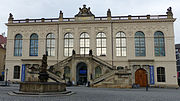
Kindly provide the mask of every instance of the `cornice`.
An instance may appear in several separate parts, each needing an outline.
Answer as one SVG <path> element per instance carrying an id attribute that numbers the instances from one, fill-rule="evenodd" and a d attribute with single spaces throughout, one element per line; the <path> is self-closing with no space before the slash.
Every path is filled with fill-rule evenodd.
<path id="1" fill-rule="evenodd" d="M 140 20 L 101 20 L 95 21 L 97 20 L 85 21 L 67 21 L 51 22 L 45 22 L 29 23 L 6 23 L 7 26 L 25 26 L 40 25 L 58 25 L 62 24 L 60 25 L 73 24 L 93 24 L 108 23 L 146 23 L 161 22 L 173 22 L 177 19 L 175 18 L 171 19 L 156 19 Z"/>

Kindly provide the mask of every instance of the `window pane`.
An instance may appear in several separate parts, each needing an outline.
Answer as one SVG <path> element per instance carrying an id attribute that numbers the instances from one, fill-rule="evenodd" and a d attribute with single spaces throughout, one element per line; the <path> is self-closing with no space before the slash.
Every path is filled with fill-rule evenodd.
<path id="1" fill-rule="evenodd" d="M 80 47 L 84 47 L 84 39 L 80 39 Z"/>
<path id="2" fill-rule="evenodd" d="M 102 54 L 100 55 L 106 55 L 106 48 L 102 48 Z"/>
<path id="3" fill-rule="evenodd" d="M 64 48 L 64 55 L 67 56 L 68 56 L 68 48 Z"/>
<path id="4" fill-rule="evenodd" d="M 106 47 L 106 39 L 102 39 L 102 47 Z"/>
<path id="5" fill-rule="evenodd" d="M 97 48 L 97 56 L 100 56 L 101 54 L 101 48 Z"/>
<path id="6" fill-rule="evenodd" d="M 121 56 L 121 52 L 120 48 L 116 48 L 116 56 Z"/>
<path id="7" fill-rule="evenodd" d="M 122 56 L 126 56 L 126 48 L 122 48 Z"/>
<path id="8" fill-rule="evenodd" d="M 80 54 L 84 54 L 84 50 L 86 50 L 84 48 L 80 48 Z"/>

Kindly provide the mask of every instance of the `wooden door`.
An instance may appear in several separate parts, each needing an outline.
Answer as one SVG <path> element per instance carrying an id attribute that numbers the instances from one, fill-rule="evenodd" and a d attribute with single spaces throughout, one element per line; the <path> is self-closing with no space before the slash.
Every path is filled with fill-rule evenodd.
<path id="1" fill-rule="evenodd" d="M 146 70 L 142 69 L 138 69 L 135 73 L 135 83 L 140 85 L 140 87 L 145 87 L 147 84 L 147 79 Z"/>

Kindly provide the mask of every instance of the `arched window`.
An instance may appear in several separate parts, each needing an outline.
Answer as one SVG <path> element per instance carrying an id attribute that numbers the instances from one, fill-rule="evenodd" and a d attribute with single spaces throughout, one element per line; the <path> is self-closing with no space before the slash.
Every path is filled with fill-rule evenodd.
<path id="1" fill-rule="evenodd" d="M 157 82 L 165 82 L 165 68 L 163 67 L 158 67 L 157 70 Z"/>
<path id="2" fill-rule="evenodd" d="M 106 56 L 106 35 L 102 32 L 101 32 L 97 34 L 96 39 L 96 50 L 97 56 Z"/>
<path id="3" fill-rule="evenodd" d="M 81 34 L 80 37 L 80 54 L 89 54 L 90 41 L 89 36 L 86 32 L 85 32 Z"/>
<path id="4" fill-rule="evenodd" d="M 36 34 L 32 34 L 30 37 L 30 56 L 38 56 L 38 35 Z"/>
<path id="5" fill-rule="evenodd" d="M 65 79 L 70 79 L 70 67 L 66 66 L 64 69 L 64 75 Z"/>
<path id="6" fill-rule="evenodd" d="M 22 35 L 21 34 L 17 34 L 15 37 L 14 42 L 14 56 L 22 56 Z"/>
<path id="7" fill-rule="evenodd" d="M 135 55 L 138 56 L 146 56 L 146 52 L 145 43 L 145 37 L 144 33 L 139 31 L 140 32 L 136 32 L 135 35 Z"/>
<path id="8" fill-rule="evenodd" d="M 99 66 L 95 68 L 95 78 L 100 77 L 102 73 L 101 66 L 100 68 Z"/>
<path id="9" fill-rule="evenodd" d="M 50 33 L 46 36 L 46 54 L 49 56 L 55 56 L 55 38 L 54 34 Z"/>
<path id="10" fill-rule="evenodd" d="M 20 66 L 14 66 L 14 73 L 13 78 L 16 79 L 20 79 Z"/>
<path id="11" fill-rule="evenodd" d="M 66 33 L 64 37 L 64 56 L 71 56 L 72 55 L 73 45 L 74 44 L 73 41 L 73 35 L 70 33 Z"/>
<path id="12" fill-rule="evenodd" d="M 165 56 L 165 47 L 164 38 L 164 34 L 162 32 L 158 31 L 156 33 L 155 31 L 154 38 L 154 46 L 155 56 Z"/>
<path id="13" fill-rule="evenodd" d="M 118 32 L 116 35 L 116 56 L 126 56 L 126 37 L 124 32 Z"/>

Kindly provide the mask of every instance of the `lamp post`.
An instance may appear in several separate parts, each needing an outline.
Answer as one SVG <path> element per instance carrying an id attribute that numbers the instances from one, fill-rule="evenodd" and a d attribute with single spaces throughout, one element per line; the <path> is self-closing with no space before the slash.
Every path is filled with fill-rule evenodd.
<path id="1" fill-rule="evenodd" d="M 146 70 L 146 91 L 148 91 L 148 72 Z"/>
<path id="2" fill-rule="evenodd" d="M 7 86 L 7 79 L 8 69 L 4 70 L 6 71 L 6 75 L 5 86 Z"/>

